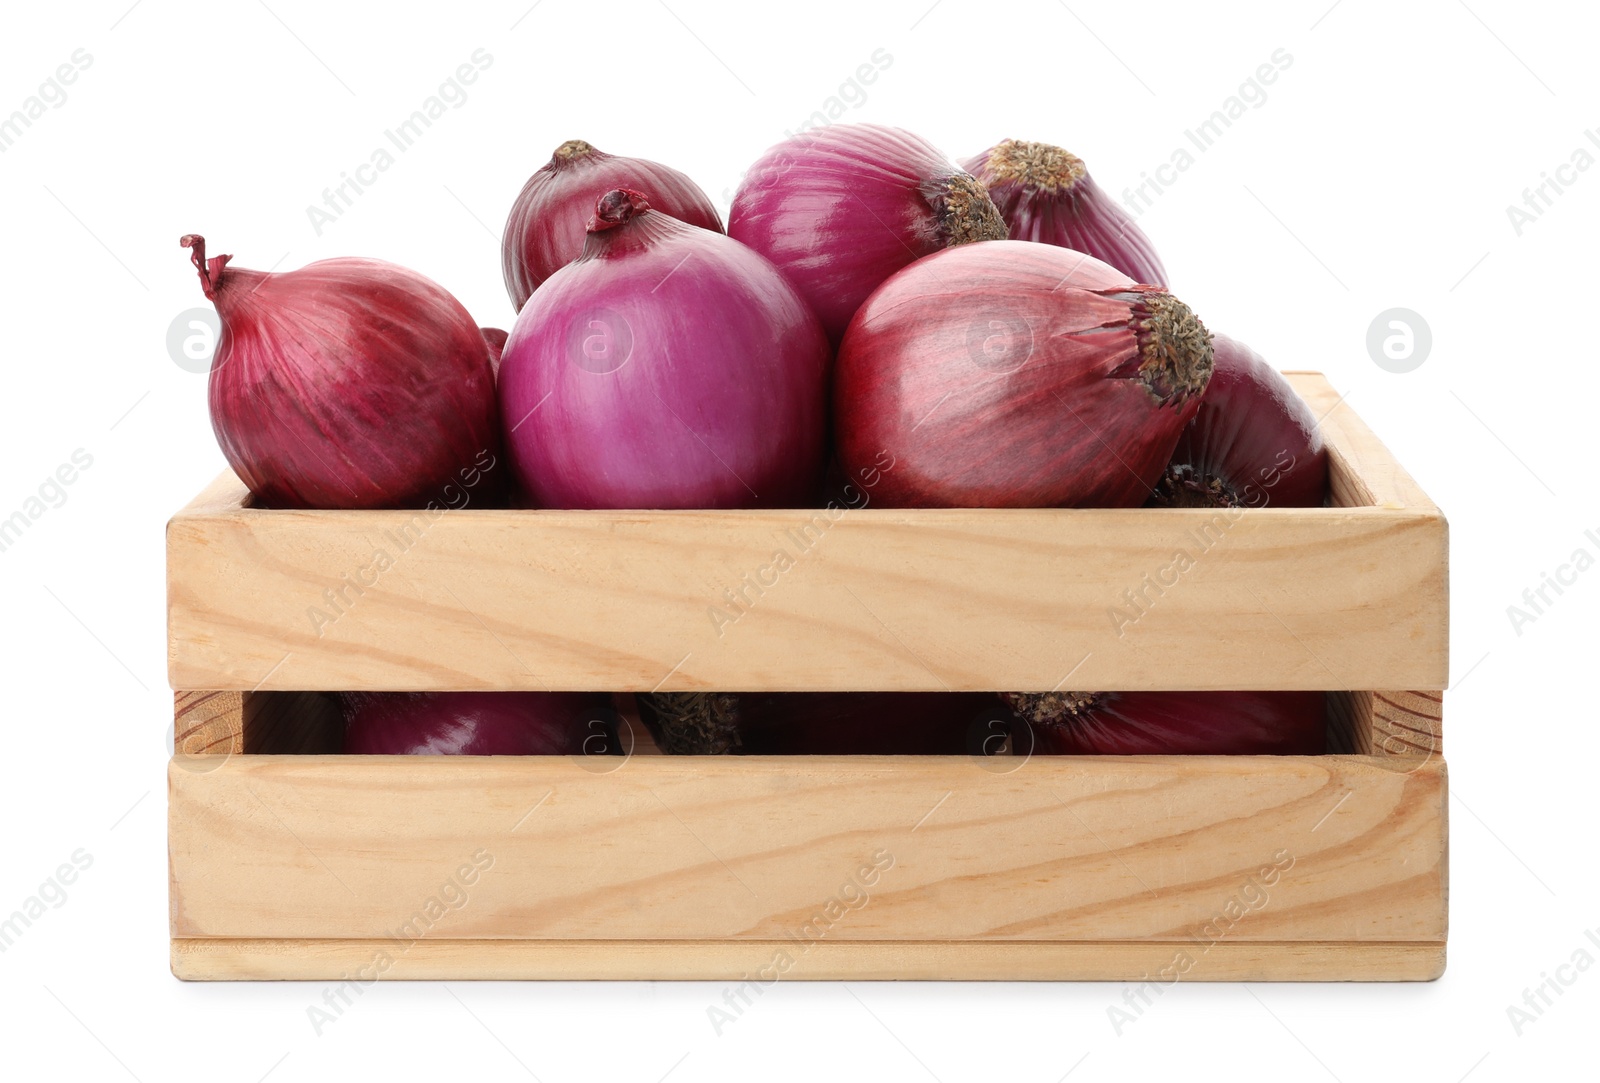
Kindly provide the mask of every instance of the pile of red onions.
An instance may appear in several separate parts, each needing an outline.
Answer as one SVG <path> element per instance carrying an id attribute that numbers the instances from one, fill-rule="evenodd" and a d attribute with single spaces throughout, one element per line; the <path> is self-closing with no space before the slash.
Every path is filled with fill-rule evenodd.
<path id="1" fill-rule="evenodd" d="M 738 242 L 655 211 L 641 193 L 620 188 L 599 199 L 582 256 L 550 277 L 523 309 L 505 347 L 498 376 L 502 413 L 516 475 L 536 506 L 559 508 L 712 508 L 805 506 L 816 500 L 823 469 L 829 351 L 821 329 L 799 296 L 770 263 Z"/>
<path id="2" fill-rule="evenodd" d="M 998 241 L 950 249 L 918 261 L 884 283 L 855 315 L 840 350 L 833 391 L 838 453 L 847 473 L 864 466 L 886 451 L 896 463 L 872 495 L 893 507 L 1134 507 L 1148 500 L 1212 373 L 1211 336 L 1185 304 L 1163 290 L 1135 282 L 1098 260 L 1051 245 Z"/>
<path id="3" fill-rule="evenodd" d="M 1150 240 L 1121 205 L 1106 195 L 1091 178 L 1082 160 L 1061 148 L 1045 143 L 1006 140 L 962 164 L 985 186 L 1007 224 L 1010 239 L 1051 244 L 1093 256 L 1140 283 L 1166 286 L 1166 271 Z"/>
<path id="4" fill-rule="evenodd" d="M 588 509 L 815 508 L 827 493 L 848 508 L 1307 507 L 1326 501 L 1328 461 L 1316 420 L 1280 374 L 1241 342 L 1211 333 L 1166 287 L 1167 274 L 1150 240 L 1073 155 L 1051 144 L 1005 140 L 960 166 L 914 134 L 876 125 L 830 125 L 775 145 L 749 169 L 730 210 L 728 233 L 703 190 L 677 169 L 568 141 L 527 181 L 510 212 L 502 247 L 503 280 L 519 313 L 511 332 L 480 326 L 448 292 L 417 273 L 372 259 L 331 259 L 280 275 L 233 268 L 194 234 L 183 238 L 223 327 L 209 383 L 212 420 L 225 456 L 262 505 L 277 508 L 463 507 L 451 487 L 470 487 L 479 507 L 502 499 L 514 474 L 519 507 Z M 667 753 L 993 755 L 1009 741 L 1013 754 L 1316 754 L 1326 749 L 1322 692 L 1105 692 L 1086 693 L 662 692 L 638 697 L 641 717 Z M 618 719 L 605 692 L 340 693 L 346 753 L 366 754 L 573 755 L 619 751 Z"/>
<path id="5" fill-rule="evenodd" d="M 831 340 L 837 344 L 858 307 L 889 276 L 915 260 L 954 245 L 1006 237 L 1006 226 L 982 186 L 925 140 L 899 129 L 865 124 L 843 124 L 801 133 L 771 148 L 749 169 L 730 209 L 728 234 L 766 256 L 792 281 L 821 321 Z"/>
<path id="6" fill-rule="evenodd" d="M 452 493 L 470 479 L 479 502 L 494 499 L 500 472 L 481 473 L 497 460 L 501 445 L 489 344 L 466 310 L 443 288 L 413 271 L 377 260 L 349 258 L 323 260 L 291 272 L 273 274 L 228 266 L 231 256 L 206 257 L 203 236 L 182 237 L 222 325 L 209 383 L 210 410 L 216 437 L 231 467 L 264 507 L 373 509 L 457 505 Z"/>
<path id="7" fill-rule="evenodd" d="M 682 172 L 649 160 L 607 154 L 581 140 L 570 140 L 557 147 L 549 162 L 530 177 L 513 205 L 502 237 L 502 266 L 506 287 L 515 308 L 521 310 L 530 295 L 552 274 L 581 255 L 586 241 L 586 227 L 598 197 L 620 187 L 643 193 L 653 207 L 684 222 L 721 233 L 721 218 L 703 191 Z"/>

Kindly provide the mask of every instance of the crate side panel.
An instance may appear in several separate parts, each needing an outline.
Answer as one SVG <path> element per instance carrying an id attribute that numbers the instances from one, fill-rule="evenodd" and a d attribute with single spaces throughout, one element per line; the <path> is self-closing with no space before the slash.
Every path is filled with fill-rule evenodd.
<path id="1" fill-rule="evenodd" d="M 921 757 L 635 757 L 605 775 L 567 758 L 345 757 L 233 757 L 207 773 L 171 770 L 170 843 L 176 937 L 651 939 L 1047 940 L 1150 939 L 1194 943 L 1253 940 L 1402 941 L 1444 939 L 1443 765 L 1439 761 L 1345 757 L 1032 759 L 1006 774 L 1003 762 Z"/>
<path id="2" fill-rule="evenodd" d="M 1436 513 L 1371 508 L 1244 511 L 890 511 L 867 508 L 829 520 L 825 512 L 670 513 L 466 512 L 442 516 L 401 552 L 407 513 L 238 512 L 176 520 L 169 532 L 169 644 L 172 681 L 179 688 L 243 689 L 971 690 L 1443 687 L 1447 628 L 1444 523 Z M 379 574 L 372 554 L 398 554 Z"/>

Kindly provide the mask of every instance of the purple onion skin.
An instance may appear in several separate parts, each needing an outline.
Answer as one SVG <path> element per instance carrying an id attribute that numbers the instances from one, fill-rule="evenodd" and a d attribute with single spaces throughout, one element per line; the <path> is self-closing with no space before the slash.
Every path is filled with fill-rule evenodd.
<path id="1" fill-rule="evenodd" d="M 282 508 L 363 509 L 453 506 L 455 489 L 470 482 L 474 501 L 496 500 L 503 471 L 491 468 L 502 456 L 490 355 L 478 326 L 453 295 L 420 274 L 382 261 L 354 258 L 326 259 L 279 275 L 228 266 L 229 255 L 206 260 L 203 237 L 183 237 L 222 323 L 210 375 L 209 401 L 214 430 L 227 461 L 262 506 Z"/>
<path id="2" fill-rule="evenodd" d="M 1006 223 L 1010 239 L 1046 243 L 1088 254 L 1119 270 L 1138 283 L 1165 287 L 1168 283 L 1167 273 L 1149 238 L 1121 205 L 1102 191 L 1075 156 L 1049 145 L 1007 140 L 963 163 L 967 171 L 984 183 Z M 1016 166 L 1015 147 L 1049 152 L 1045 167 L 1026 171 Z"/>
<path id="3" fill-rule="evenodd" d="M 584 693 L 491 692 L 381 693 L 339 693 L 346 726 L 343 753 L 362 755 L 583 755 L 586 739 L 594 733 L 593 722 L 603 717 L 601 710 L 610 704 L 610 696 Z"/>
<path id="4" fill-rule="evenodd" d="M 502 267 L 509 296 L 518 311 L 551 274 L 583 254 L 587 224 L 599 196 L 620 187 L 643 192 L 657 210 L 704 229 L 723 232 L 722 220 L 708 197 L 690 178 L 677 170 L 649 160 L 609 155 L 577 139 L 558 146 L 550 161 L 529 178 L 511 209 L 502 240 Z"/>
<path id="5" fill-rule="evenodd" d="M 1076 755 L 1316 755 L 1326 751 L 1325 696 L 1320 692 L 1242 692 L 1116 692 L 1095 694 L 1093 703 L 1075 714 L 1058 714 L 1058 721 L 1039 721 L 1049 708 L 1021 712 L 1030 719 L 1031 743 L 1026 732 L 1013 733 L 1013 753 L 1034 753 Z M 1002 698 L 1015 705 L 1018 697 L 1003 693 Z"/>
<path id="6" fill-rule="evenodd" d="M 899 129 L 863 124 L 840 124 L 797 135 L 769 149 L 747 172 L 729 211 L 729 234 L 771 260 L 795 286 L 819 318 L 832 343 L 837 345 L 856 310 L 874 289 L 896 271 L 919 258 L 965 240 L 1003 238 L 1005 225 L 995 217 L 991 232 L 983 233 L 982 214 L 952 235 L 948 222 L 941 222 L 940 189 L 953 178 L 968 178 L 948 157 L 921 138 Z M 992 215 L 994 205 L 977 193 Z"/>
<path id="7" fill-rule="evenodd" d="M 499 379 L 510 457 L 522 486 L 536 507 L 595 509 L 687 509 L 807 506 L 817 498 L 823 466 L 830 351 L 822 331 L 800 297 L 770 263 L 736 241 L 650 210 L 642 196 L 620 192 L 604 196 L 583 257 L 554 274 L 522 310 L 505 347 Z"/>
<path id="8" fill-rule="evenodd" d="M 975 732 L 982 734 L 984 721 L 993 714 L 994 699 L 989 693 L 903 693 L 847 692 L 843 693 L 742 693 L 739 697 L 739 751 L 746 754 L 805 754 L 950 755 L 969 754 Z"/>
<path id="9" fill-rule="evenodd" d="M 883 455 L 894 465 L 882 473 L 870 497 L 882 507 L 1138 507 L 1149 498 L 1212 370 L 1210 336 L 1188 308 L 1157 287 L 1140 285 L 1099 260 L 1051 246 L 1004 240 L 943 250 L 900 271 L 873 293 L 854 318 L 838 353 L 833 389 L 836 447 L 847 476 L 858 477 Z"/>
<path id="10" fill-rule="evenodd" d="M 1271 364 L 1243 343 L 1219 333 L 1213 339 L 1214 367 L 1211 381 L 1201 397 L 1198 411 L 1184 428 L 1152 504 L 1162 506 L 1239 507 L 1321 507 L 1328 494 L 1327 452 L 1316 418 L 1288 382 Z"/>

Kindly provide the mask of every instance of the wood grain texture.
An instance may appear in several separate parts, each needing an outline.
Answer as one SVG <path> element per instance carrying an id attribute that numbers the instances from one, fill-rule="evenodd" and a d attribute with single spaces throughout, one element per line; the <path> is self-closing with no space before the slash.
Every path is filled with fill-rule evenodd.
<path id="1" fill-rule="evenodd" d="M 743 983 L 752 1004 L 769 989 L 778 951 L 795 951 L 788 941 L 598 941 L 420 940 L 400 952 L 391 942 L 376 940 L 177 939 L 171 944 L 171 972 L 183 980 L 280 980 L 345 981 L 352 1001 L 372 988 L 371 978 L 384 968 L 379 980 L 686 980 Z M 839 980 L 1094 981 L 1140 982 L 1174 967 L 1179 945 L 1151 942 L 892 942 L 820 940 L 805 954 L 795 954 L 779 981 Z M 1438 978 L 1445 969 L 1445 946 L 1436 942 L 1220 942 L 1195 956 L 1179 981 L 1426 981 Z M 707 1000 L 722 1006 L 720 987 Z"/>
<path id="2" fill-rule="evenodd" d="M 169 673 L 177 688 L 253 689 L 980 690 L 1436 688 L 1447 683 L 1446 522 L 1319 376 L 1299 376 L 1296 384 L 1317 411 L 1338 463 L 1384 506 L 1239 510 L 903 510 L 668 512 L 461 511 L 446 513 L 264 511 L 241 507 L 242 486 L 227 500 L 221 482 L 168 524 Z"/>
<path id="3" fill-rule="evenodd" d="M 1445 930 L 1445 767 L 1439 758 L 1260 757 L 1034 758 L 1001 775 L 1002 761 L 946 757 L 634 757 L 604 775 L 566 757 L 233 757 L 210 772 L 169 771 L 169 842 L 173 937 L 381 939 L 411 930 L 431 938 L 772 940 L 808 936 L 812 927 L 831 940 L 1190 941 L 1242 904 L 1243 917 L 1227 923 L 1224 941 L 1443 942 Z"/>
<path id="4" fill-rule="evenodd" d="M 1379 691 L 1372 693 L 1371 751 L 1375 754 L 1410 756 L 1443 754 L 1442 718 L 1443 692 L 1407 691 Z"/>
<path id="5" fill-rule="evenodd" d="M 235 754 L 244 751 L 243 693 L 235 691 L 179 691 L 174 694 L 174 755 L 187 757 Z"/>

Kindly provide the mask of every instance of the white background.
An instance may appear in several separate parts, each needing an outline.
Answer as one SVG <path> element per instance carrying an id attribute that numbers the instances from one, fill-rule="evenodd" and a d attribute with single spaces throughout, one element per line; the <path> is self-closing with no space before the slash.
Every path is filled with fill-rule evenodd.
<path id="1" fill-rule="evenodd" d="M 0 40 L 0 116 L 17 107 L 79 47 L 93 64 L 0 158 L 5 313 L 0 518 L 16 510 L 79 447 L 94 463 L 0 560 L 9 755 L 0 796 L 0 914 L 16 908 L 81 847 L 94 864 L 0 959 L 0 1063 L 99 1079 L 616 1078 L 1150 1079 L 1155 1078 L 1519 1079 L 1555 1071 L 1592 1075 L 1600 972 L 1589 971 L 1519 1036 L 1506 1009 L 1583 946 L 1600 921 L 1594 846 L 1596 620 L 1600 571 L 1590 571 L 1519 635 L 1506 610 L 1596 533 L 1594 300 L 1600 168 L 1584 174 L 1519 236 L 1505 211 L 1600 128 L 1593 6 L 1501 0 L 1200 5 L 909 0 L 883 4 L 545 3 L 332 5 L 117 1 L 10 8 Z M 197 230 L 243 266 L 287 269 L 331 255 L 374 255 L 414 267 L 452 289 L 482 322 L 509 326 L 495 236 L 522 181 L 565 138 L 677 165 L 725 206 L 744 164 L 805 120 L 878 48 L 894 59 L 847 118 L 904 125 L 961 158 L 1008 136 L 1058 142 L 1077 152 L 1113 194 L 1151 172 L 1277 48 L 1294 58 L 1275 86 L 1141 217 L 1165 258 L 1175 290 L 1214 328 L 1245 339 L 1280 367 L 1323 369 L 1448 514 L 1452 525 L 1450 969 L 1437 984 L 1353 986 L 1181 984 L 1119 1036 L 1106 1017 L 1121 985 L 780 984 L 719 1038 L 705 1017 L 720 985 L 380 984 L 319 1038 L 306 1018 L 320 985 L 186 985 L 168 975 L 163 779 L 172 711 L 164 660 L 163 522 L 223 467 L 206 415 L 205 378 L 178 367 L 165 344 L 174 317 L 205 302 L 177 236 Z M 471 92 L 319 237 L 305 211 L 481 46 L 494 58 Z M 1367 352 L 1368 324 L 1391 307 L 1411 308 L 1432 328 L 1432 351 L 1415 372 L 1385 372 Z"/>

